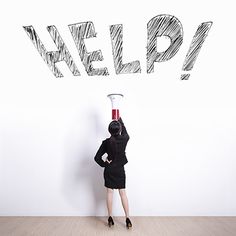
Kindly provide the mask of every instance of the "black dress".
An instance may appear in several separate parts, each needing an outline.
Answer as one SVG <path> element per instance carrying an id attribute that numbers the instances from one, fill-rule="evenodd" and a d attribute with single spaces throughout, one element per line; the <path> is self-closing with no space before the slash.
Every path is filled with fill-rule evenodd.
<path id="1" fill-rule="evenodd" d="M 125 188 L 126 180 L 126 176 L 124 166 L 128 161 L 126 155 L 125 151 L 127 143 L 129 139 L 129 136 L 126 129 L 124 124 L 121 118 L 119 120 L 120 124 L 121 122 L 122 129 L 121 134 L 114 136 L 112 136 L 103 141 L 96 154 L 94 158 L 94 159 L 101 167 L 105 167 L 104 170 L 103 177 L 104 175 L 104 186 L 113 189 L 120 189 Z M 106 153 L 108 154 L 107 159 L 112 161 L 110 164 L 107 162 L 102 161 L 102 156 Z M 115 150 L 114 148 L 115 145 Z"/>

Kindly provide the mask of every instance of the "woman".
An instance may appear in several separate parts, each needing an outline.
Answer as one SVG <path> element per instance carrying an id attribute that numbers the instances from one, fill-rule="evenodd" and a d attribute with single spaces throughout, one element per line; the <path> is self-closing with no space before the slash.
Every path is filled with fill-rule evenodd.
<path id="1" fill-rule="evenodd" d="M 108 219 L 108 223 L 109 227 L 115 224 L 112 217 L 112 209 L 113 189 L 118 189 L 122 204 L 125 213 L 126 219 L 126 227 L 129 228 L 133 226 L 129 218 L 129 210 L 128 201 L 125 190 L 126 176 L 124 166 L 128 161 L 126 157 L 125 151 L 127 143 L 129 139 L 129 136 L 126 129 L 124 124 L 121 118 L 120 117 L 118 121 L 114 119 L 109 125 L 108 130 L 111 135 L 111 137 L 103 141 L 94 158 L 94 159 L 101 167 L 105 167 L 104 170 L 104 178 L 105 182 L 104 184 L 107 189 L 107 206 L 109 218 Z M 103 161 L 102 157 L 106 152 L 108 156 L 107 156 L 106 161 Z"/>

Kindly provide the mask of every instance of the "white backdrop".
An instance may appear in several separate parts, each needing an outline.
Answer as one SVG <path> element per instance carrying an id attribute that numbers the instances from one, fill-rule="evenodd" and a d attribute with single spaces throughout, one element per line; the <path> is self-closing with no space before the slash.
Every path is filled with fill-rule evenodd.
<path id="1" fill-rule="evenodd" d="M 106 94 L 114 92 L 124 93 L 120 111 L 131 138 L 127 148 L 128 165 L 126 165 L 127 187 L 131 215 L 236 215 L 236 173 L 235 169 L 236 137 L 235 48 L 235 41 L 233 1 L 169 1 L 91 1 L 28 1 L 24 0 L 1 3 L 1 39 L 0 114 L 0 216 L 19 215 L 106 215 L 105 192 L 102 169 L 94 161 L 94 156 L 102 140 L 108 137 L 107 127 L 111 119 L 111 106 Z M 146 74 L 147 22 L 158 14 L 172 14 L 180 20 L 184 31 L 183 42 L 177 54 L 170 61 L 154 64 L 154 73 Z M 68 48 L 82 76 L 73 76 L 64 62 L 56 63 L 65 77 L 55 78 L 37 51 L 22 26 L 33 25 L 40 38 L 49 52 L 57 49 L 46 29 L 50 25 L 55 25 Z M 104 59 L 100 62 L 93 62 L 94 68 L 107 67 L 110 76 L 87 76 L 67 25 L 86 21 L 93 21 L 98 37 L 85 41 L 89 51 L 101 49 Z M 123 24 L 123 57 L 124 63 L 139 60 L 141 65 L 141 73 L 116 75 L 114 68 L 109 27 L 113 24 Z M 213 25 L 204 43 L 193 68 L 189 80 L 184 81 L 180 80 L 183 62 L 198 25 L 207 21 L 212 21 Z M 124 215 L 117 191 L 114 196 L 114 215 Z"/>

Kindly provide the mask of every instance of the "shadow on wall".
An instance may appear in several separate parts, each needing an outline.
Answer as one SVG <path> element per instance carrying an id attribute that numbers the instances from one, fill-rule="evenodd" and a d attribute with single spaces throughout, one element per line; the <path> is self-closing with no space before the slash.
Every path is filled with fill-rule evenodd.
<path id="1" fill-rule="evenodd" d="M 82 119 L 80 115 L 75 121 L 75 124 L 70 124 L 70 129 L 66 138 L 65 145 L 65 161 L 63 173 L 62 193 L 66 200 L 72 208 L 72 213 L 69 209 L 70 214 L 81 216 L 88 215 L 93 216 L 102 215 L 106 215 L 106 207 L 105 203 L 106 197 L 106 191 L 104 185 L 103 172 L 103 168 L 99 167 L 94 160 L 94 157 L 99 146 L 97 145 L 98 141 L 98 137 L 105 137 L 105 133 L 97 113 L 93 111 L 94 112 L 85 112 Z"/>

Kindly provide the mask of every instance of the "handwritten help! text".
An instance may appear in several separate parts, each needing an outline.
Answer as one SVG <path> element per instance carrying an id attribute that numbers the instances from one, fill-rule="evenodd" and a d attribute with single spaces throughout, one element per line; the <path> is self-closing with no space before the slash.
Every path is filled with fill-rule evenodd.
<path id="1" fill-rule="evenodd" d="M 171 59 L 178 51 L 183 41 L 183 29 L 180 21 L 175 16 L 164 14 L 152 18 L 147 25 L 147 47 L 146 58 L 147 64 L 146 73 L 154 73 L 154 62 L 163 62 Z M 57 62 L 64 61 L 67 65 L 74 76 L 80 76 L 80 73 L 71 55 L 57 29 L 54 25 L 46 27 L 59 51 L 47 51 L 32 25 L 30 26 L 23 26 L 23 27 L 39 53 L 54 75 L 56 77 L 63 77 L 63 75 L 56 65 Z M 97 61 L 103 61 L 103 56 L 101 50 L 88 52 L 85 43 L 85 39 L 96 37 L 95 28 L 93 22 L 89 21 L 87 22 L 72 24 L 68 25 L 80 57 L 86 71 L 89 76 L 99 75 L 104 76 L 110 75 L 106 67 L 102 68 L 94 68 L 92 62 Z M 141 68 L 140 63 L 138 60 L 127 63 L 123 63 L 123 24 L 110 25 L 110 34 L 112 45 L 112 50 L 115 70 L 116 74 L 141 73 Z M 197 57 L 204 42 L 213 23 L 211 22 L 203 22 L 198 27 L 193 38 L 188 51 L 186 55 L 184 63 L 182 67 L 183 71 L 190 71 L 193 67 Z M 170 45 L 164 52 L 157 52 L 157 37 L 166 36 L 170 38 Z M 190 74 L 181 74 L 181 80 L 186 80 L 189 78 Z"/>

